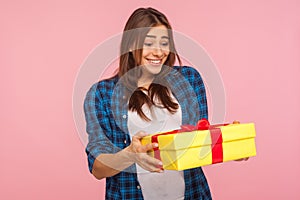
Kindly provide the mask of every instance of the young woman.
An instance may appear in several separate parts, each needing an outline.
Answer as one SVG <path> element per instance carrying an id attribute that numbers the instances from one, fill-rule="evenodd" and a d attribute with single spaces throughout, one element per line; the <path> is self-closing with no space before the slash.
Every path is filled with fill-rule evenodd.
<path id="1" fill-rule="evenodd" d="M 176 53 L 173 36 L 172 29 L 165 15 L 152 8 L 139 8 L 132 13 L 125 26 L 122 39 L 118 73 L 112 77 L 94 84 L 87 93 L 84 105 L 89 141 L 86 149 L 90 172 L 98 179 L 106 178 L 106 199 L 162 199 L 166 200 L 183 199 L 211 199 L 210 191 L 204 174 L 201 167 L 182 171 L 161 170 L 162 162 L 150 156 L 146 153 L 159 145 L 155 143 L 143 146 L 140 139 L 149 134 L 178 128 L 183 124 L 196 124 L 199 119 L 207 117 L 207 104 L 204 84 L 199 73 L 193 67 L 179 66 L 174 66 L 176 58 L 181 66 L 180 58 Z"/>

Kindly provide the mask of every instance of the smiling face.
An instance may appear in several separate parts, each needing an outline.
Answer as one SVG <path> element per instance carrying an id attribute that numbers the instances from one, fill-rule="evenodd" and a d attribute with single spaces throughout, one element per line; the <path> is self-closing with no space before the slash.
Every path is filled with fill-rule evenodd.
<path id="1" fill-rule="evenodd" d="M 147 79 L 151 79 L 154 75 L 159 73 L 161 70 L 163 65 L 167 59 L 169 54 L 169 37 L 167 28 L 163 25 L 159 25 L 150 29 L 145 38 L 143 45 L 142 56 L 141 60 L 142 70 L 142 78 Z"/>

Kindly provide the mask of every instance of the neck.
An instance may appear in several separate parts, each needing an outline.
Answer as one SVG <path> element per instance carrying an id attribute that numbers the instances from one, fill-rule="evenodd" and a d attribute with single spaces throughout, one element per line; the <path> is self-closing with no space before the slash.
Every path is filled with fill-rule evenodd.
<path id="1" fill-rule="evenodd" d="M 151 76 L 142 76 L 138 81 L 137 86 L 139 87 L 143 87 L 147 89 L 148 89 L 151 83 L 153 82 L 154 77 L 153 75 Z"/>

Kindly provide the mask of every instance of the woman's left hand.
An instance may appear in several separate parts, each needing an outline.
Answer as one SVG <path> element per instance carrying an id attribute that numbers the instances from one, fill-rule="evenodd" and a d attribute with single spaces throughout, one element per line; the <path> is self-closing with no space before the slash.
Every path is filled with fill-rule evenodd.
<path id="1" fill-rule="evenodd" d="M 250 158 L 248 157 L 244 158 L 243 158 L 235 160 L 236 161 L 246 161 Z M 240 122 L 236 120 L 232 122 L 234 123 L 232 124 L 240 124 Z"/>
<path id="2" fill-rule="evenodd" d="M 243 158 L 235 160 L 236 161 L 246 161 L 250 158 L 248 157 L 244 158 Z"/>

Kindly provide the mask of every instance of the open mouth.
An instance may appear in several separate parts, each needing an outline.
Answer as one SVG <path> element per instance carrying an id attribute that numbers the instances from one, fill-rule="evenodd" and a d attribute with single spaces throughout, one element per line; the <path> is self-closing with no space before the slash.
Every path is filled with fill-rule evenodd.
<path id="1" fill-rule="evenodd" d="M 161 65 L 162 63 L 162 59 L 147 59 L 148 63 L 152 65 Z"/>

